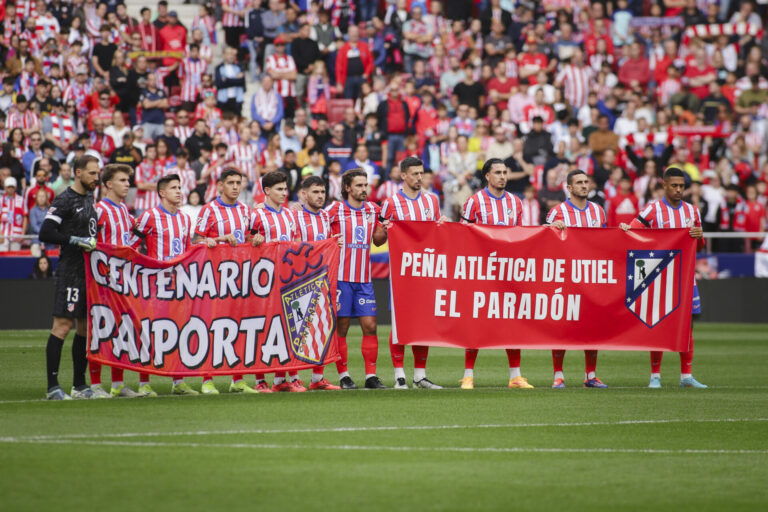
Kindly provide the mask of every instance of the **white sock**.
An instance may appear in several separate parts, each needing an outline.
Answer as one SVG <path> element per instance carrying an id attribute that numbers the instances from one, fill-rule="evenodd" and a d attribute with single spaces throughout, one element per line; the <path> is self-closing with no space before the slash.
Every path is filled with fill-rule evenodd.
<path id="1" fill-rule="evenodd" d="M 401 367 L 399 368 L 395 367 L 394 370 L 395 379 L 397 380 L 397 379 L 401 378 L 405 379 L 405 373 L 403 368 Z"/>
<path id="2" fill-rule="evenodd" d="M 113 389 L 117 389 L 123 386 L 123 381 L 113 381 L 112 383 L 112 387 Z"/>
<path id="3" fill-rule="evenodd" d="M 465 367 L 464 374 L 464 378 L 469 377 L 473 377 L 473 369 L 466 369 Z"/>
<path id="4" fill-rule="evenodd" d="M 322 373 L 317 373 L 313 372 L 311 378 L 311 383 L 315 383 L 319 382 L 324 379 L 324 374 Z"/>
<path id="5" fill-rule="evenodd" d="M 183 382 L 183 379 L 173 379 L 173 385 L 177 385 Z"/>
<path id="6" fill-rule="evenodd" d="M 297 375 L 293 375 L 289 376 L 290 380 L 290 382 L 295 382 L 299 380 L 300 380 L 298 374 Z"/>
<path id="7" fill-rule="evenodd" d="M 651 373 L 651 379 L 657 378 L 660 379 L 660 373 Z"/>
<path id="8" fill-rule="evenodd" d="M 589 380 L 594 379 L 596 378 L 596 374 L 593 370 L 592 372 L 588 372 L 586 375 L 586 379 Z"/>
<path id="9" fill-rule="evenodd" d="M 681 381 L 685 379 L 693 377 L 692 376 L 692 374 L 682 374 L 681 373 L 680 378 Z"/>
<path id="10" fill-rule="evenodd" d="M 366 380 L 372 377 L 374 377 L 377 375 L 373 374 L 365 374 L 365 378 Z"/>
<path id="11" fill-rule="evenodd" d="M 342 379 L 346 377 L 349 377 L 350 375 L 348 371 L 345 371 L 339 374 L 339 379 Z"/>
<path id="12" fill-rule="evenodd" d="M 516 368 L 510 368 L 510 379 L 513 379 L 521 376 L 520 368 L 518 367 L 514 367 Z"/>
<path id="13" fill-rule="evenodd" d="M 415 368 L 414 371 L 414 382 L 418 382 L 426 378 L 426 370 L 422 368 Z"/>
<path id="14" fill-rule="evenodd" d="M 274 385 L 278 385 L 283 383 L 284 381 L 285 383 L 285 378 L 283 377 L 275 377 L 274 380 Z"/>
<path id="15" fill-rule="evenodd" d="M 554 374 L 554 379 L 563 379 L 564 381 L 564 375 L 562 371 L 556 371 Z"/>

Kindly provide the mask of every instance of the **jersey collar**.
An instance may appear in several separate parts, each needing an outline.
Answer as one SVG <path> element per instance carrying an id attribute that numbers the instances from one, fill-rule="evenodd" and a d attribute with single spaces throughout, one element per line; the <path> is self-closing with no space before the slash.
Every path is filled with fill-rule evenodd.
<path id="1" fill-rule="evenodd" d="M 503 192 L 501 196 L 494 196 L 490 191 L 488 187 L 485 187 L 484 190 L 485 192 L 488 196 L 493 198 L 499 200 L 504 198 L 504 194 Z"/>
<path id="2" fill-rule="evenodd" d="M 317 212 L 313 212 L 307 209 L 305 205 L 302 204 L 302 207 L 303 211 L 311 215 L 320 215 L 320 211 L 322 211 L 322 208 L 321 210 Z"/>
<path id="3" fill-rule="evenodd" d="M 417 201 L 420 199 L 421 195 L 421 189 L 419 192 L 416 197 L 412 199 L 405 194 L 404 193 L 403 189 L 401 188 L 398 192 L 399 196 L 400 195 L 407 200 L 412 201 Z"/>
<path id="4" fill-rule="evenodd" d="M 679 205 L 677 206 L 679 207 L 674 207 L 669 204 L 666 197 L 662 197 L 662 202 L 670 208 L 677 210 L 679 210 L 683 205 L 683 201 L 681 200 Z"/>
<path id="5" fill-rule="evenodd" d="M 174 216 L 178 214 L 178 209 L 177 212 L 174 214 L 172 214 L 165 209 L 161 203 L 158 207 L 161 211 L 167 214 L 167 215 Z"/>
<path id="6" fill-rule="evenodd" d="M 589 209 L 589 201 L 587 201 L 587 203 L 583 209 L 576 207 L 575 204 L 572 203 L 570 199 L 567 199 L 566 202 L 568 204 L 574 209 L 580 211 L 585 211 Z"/>
<path id="7" fill-rule="evenodd" d="M 222 201 L 221 196 L 217 196 L 216 201 L 222 206 L 232 208 L 233 208 L 239 205 L 237 201 L 235 204 L 228 204 Z"/>
<path id="8" fill-rule="evenodd" d="M 113 201 L 106 197 L 102 200 L 105 202 L 113 206 L 118 207 L 120 206 Z"/>
<path id="9" fill-rule="evenodd" d="M 344 204 L 349 208 L 352 210 L 357 211 L 361 211 L 365 209 L 365 207 L 366 203 L 364 201 L 363 204 L 360 208 L 355 208 L 350 205 L 347 200 L 344 200 Z"/>
<path id="10" fill-rule="evenodd" d="M 283 208 L 282 205 L 279 210 L 276 210 L 270 206 L 266 204 L 265 203 L 264 208 L 274 213 L 279 214 L 282 212 Z"/>

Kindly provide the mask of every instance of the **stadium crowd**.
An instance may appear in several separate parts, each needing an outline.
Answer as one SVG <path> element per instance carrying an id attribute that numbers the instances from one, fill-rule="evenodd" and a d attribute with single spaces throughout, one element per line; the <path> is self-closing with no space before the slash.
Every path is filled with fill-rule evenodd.
<path id="1" fill-rule="evenodd" d="M 240 198 L 249 206 L 265 201 L 259 178 L 274 170 L 288 175 L 289 200 L 295 201 L 303 178 L 316 175 L 326 181 L 328 202 L 341 198 L 341 177 L 347 169 L 364 168 L 371 188 L 369 199 L 379 202 L 397 193 L 402 177 L 397 164 L 406 156 L 420 156 L 427 170 L 422 187 L 438 194 L 444 213 L 457 221 L 468 198 L 484 185 L 480 171 L 488 158 L 502 158 L 508 169 L 507 190 L 522 199 L 524 225 L 543 224 L 547 211 L 565 199 L 567 173 L 579 168 L 589 174 L 590 200 L 606 207 L 609 227 L 633 220 L 648 201 L 662 196 L 661 173 L 669 164 L 682 168 L 686 177 L 685 199 L 700 208 L 705 231 L 765 231 L 768 178 L 768 66 L 764 25 L 767 2 L 747 0 L 544 0 L 540 2 L 513 0 L 335 0 L 287 2 L 279 0 L 227 0 L 202 4 L 192 24 L 185 27 L 165 0 L 141 10 L 140 20 L 130 17 L 123 2 L 84 0 L 2 2 L 2 90 L 0 94 L 2 216 L 0 220 L 0 251 L 33 248 L 49 203 L 73 183 L 73 159 L 93 154 L 101 164 L 122 163 L 135 170 L 126 204 L 136 216 L 160 203 L 155 184 L 163 175 L 178 174 L 182 179 L 183 209 L 194 219 L 204 204 L 217 198 L 216 179 L 230 167 L 248 177 Z M 754 250 L 761 241 L 735 239 L 716 242 L 715 251 Z"/>

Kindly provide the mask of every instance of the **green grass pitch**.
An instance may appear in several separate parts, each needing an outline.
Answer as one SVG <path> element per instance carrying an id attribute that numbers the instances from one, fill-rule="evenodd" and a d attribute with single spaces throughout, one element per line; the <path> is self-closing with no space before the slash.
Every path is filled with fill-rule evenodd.
<path id="1" fill-rule="evenodd" d="M 165 395 L 155 399 L 44 402 L 44 331 L 0 331 L 0 510 L 220 511 L 249 510 L 331 511 L 620 510 L 768 510 L 768 328 L 764 325 L 696 325 L 695 377 L 712 387 L 708 390 L 678 389 L 679 360 L 676 354 L 666 354 L 662 371 L 664 390 L 647 390 L 649 372 L 648 353 L 601 352 L 597 373 L 611 388 L 604 390 L 583 389 L 583 352 L 571 351 L 566 357 L 566 390 L 551 390 L 551 359 L 548 351 L 523 351 L 522 370 L 536 390 L 507 390 L 506 357 L 502 351 L 480 351 L 474 392 L 457 388 L 463 369 L 463 350 L 432 349 L 427 374 L 447 390 L 323 392 L 242 396 L 171 397 L 168 378 L 153 377 L 154 388 Z M 379 374 L 388 386 L 394 378 L 386 342 L 389 328 L 380 328 Z M 350 367 L 357 384 L 363 383 L 359 328 L 350 334 Z M 63 388 L 71 386 L 70 337 L 65 348 L 61 373 Z M 410 383 L 412 356 L 406 351 L 406 371 Z M 225 391 L 228 379 L 217 378 L 218 389 Z M 136 386 L 136 374 L 126 373 L 130 385 Z M 109 385 L 109 369 L 103 369 L 103 377 Z M 335 367 L 326 372 L 335 381 Z M 201 379 L 190 379 L 197 389 Z"/>

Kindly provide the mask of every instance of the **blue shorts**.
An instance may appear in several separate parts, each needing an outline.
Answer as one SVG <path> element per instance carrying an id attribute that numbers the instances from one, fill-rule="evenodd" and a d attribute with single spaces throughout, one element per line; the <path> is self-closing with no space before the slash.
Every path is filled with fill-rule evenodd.
<path id="1" fill-rule="evenodd" d="M 337 288 L 337 317 L 353 317 L 376 316 L 376 303 L 374 289 L 372 283 L 356 283 L 352 282 L 338 281 Z"/>
<path id="2" fill-rule="evenodd" d="M 693 301 L 692 306 L 692 314 L 701 314 L 702 312 L 701 305 L 701 301 L 698 286 L 694 285 Z"/>

